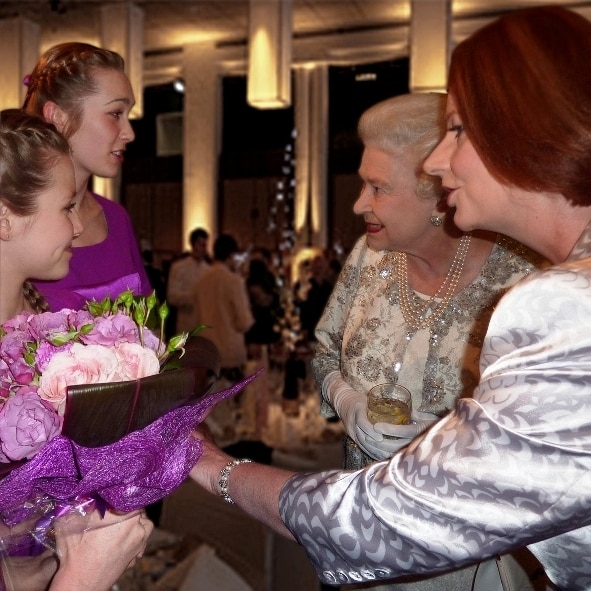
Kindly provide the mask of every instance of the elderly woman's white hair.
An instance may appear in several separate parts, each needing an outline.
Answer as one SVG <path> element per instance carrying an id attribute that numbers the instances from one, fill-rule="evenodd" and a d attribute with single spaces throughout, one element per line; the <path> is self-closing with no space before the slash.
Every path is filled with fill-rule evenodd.
<path id="1" fill-rule="evenodd" d="M 426 174 L 423 170 L 423 162 L 445 134 L 445 117 L 446 95 L 433 93 L 417 93 L 400 95 L 380 102 L 367 109 L 362 115 L 358 124 L 358 134 L 365 147 L 374 147 L 395 155 L 410 149 L 416 151 L 417 163 L 416 173 L 419 180 L 416 192 L 421 197 L 438 200 L 442 195 L 440 179 Z"/>

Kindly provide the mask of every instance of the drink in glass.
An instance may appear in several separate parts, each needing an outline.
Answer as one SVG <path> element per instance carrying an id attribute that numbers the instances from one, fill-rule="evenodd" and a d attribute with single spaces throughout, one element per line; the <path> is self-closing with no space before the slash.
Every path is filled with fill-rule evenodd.
<path id="1" fill-rule="evenodd" d="M 410 391 L 404 387 L 397 384 L 389 383 L 385 383 L 374 386 L 368 393 L 368 419 L 372 424 L 383 422 L 398 425 L 411 423 L 411 418 L 412 404 Z"/>

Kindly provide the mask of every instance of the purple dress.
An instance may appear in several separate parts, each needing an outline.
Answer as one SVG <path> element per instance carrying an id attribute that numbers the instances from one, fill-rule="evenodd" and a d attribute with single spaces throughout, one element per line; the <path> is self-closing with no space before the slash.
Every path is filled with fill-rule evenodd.
<path id="1" fill-rule="evenodd" d="M 132 224 L 128 214 L 123 206 L 98 195 L 93 194 L 103 209 L 107 224 L 108 232 L 106 239 L 98 244 L 72 248 L 73 254 L 68 275 L 59 281 L 34 281 L 35 285 L 47 300 L 51 310 L 59 310 L 65 308 L 77 309 L 83 306 L 85 301 L 95 299 L 99 301 L 108 296 L 114 298 L 127 289 L 131 289 L 135 295 L 149 295 L 152 291 L 142 260 Z"/>

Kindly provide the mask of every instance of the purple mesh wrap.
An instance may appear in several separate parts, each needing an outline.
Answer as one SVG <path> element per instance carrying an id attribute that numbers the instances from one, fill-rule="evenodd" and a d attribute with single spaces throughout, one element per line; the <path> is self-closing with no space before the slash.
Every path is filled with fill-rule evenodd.
<path id="1" fill-rule="evenodd" d="M 130 433 L 115 443 L 100 448 L 87 448 L 78 445 L 64 436 L 56 436 L 32 459 L 8 474 L 0 483 L 0 517 L 6 525 L 12 527 L 34 515 L 38 501 L 44 497 L 66 502 L 78 498 L 95 498 L 104 500 L 111 508 L 125 512 L 136 510 L 163 498 L 182 484 L 202 454 L 202 444 L 190 434 L 206 415 L 206 411 L 222 400 L 236 394 L 257 377 L 264 370 L 260 369 L 249 377 L 225 390 L 209 394 L 192 405 L 172 410 L 141 430 Z"/>

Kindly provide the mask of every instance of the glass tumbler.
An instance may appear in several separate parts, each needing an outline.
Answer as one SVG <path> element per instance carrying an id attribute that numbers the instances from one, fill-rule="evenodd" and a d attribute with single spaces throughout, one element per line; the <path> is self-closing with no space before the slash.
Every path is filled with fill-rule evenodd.
<path id="1" fill-rule="evenodd" d="M 392 383 L 383 383 L 375 386 L 371 388 L 368 394 L 368 419 L 372 424 L 383 422 L 398 425 L 403 424 L 407 424 L 411 423 L 412 402 L 410 390 L 400 385 Z"/>

